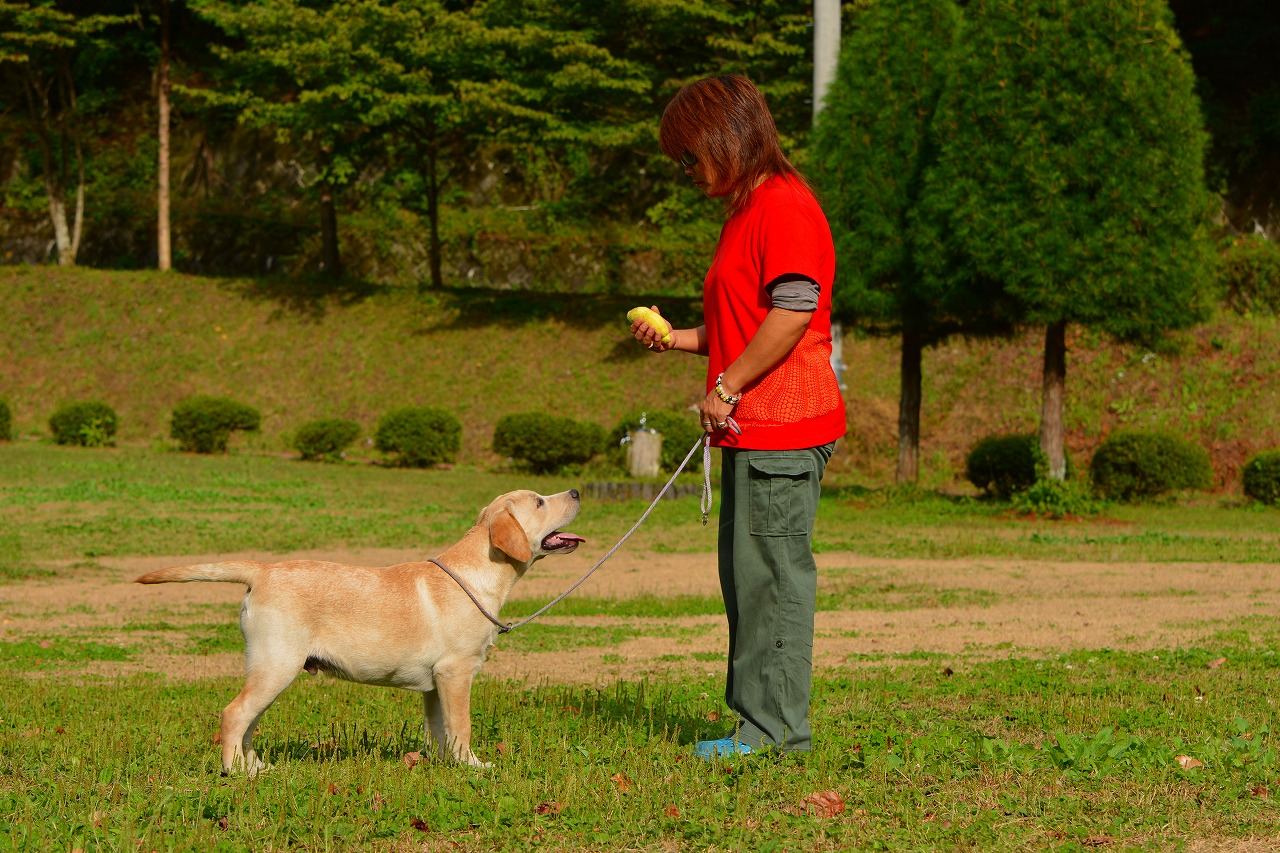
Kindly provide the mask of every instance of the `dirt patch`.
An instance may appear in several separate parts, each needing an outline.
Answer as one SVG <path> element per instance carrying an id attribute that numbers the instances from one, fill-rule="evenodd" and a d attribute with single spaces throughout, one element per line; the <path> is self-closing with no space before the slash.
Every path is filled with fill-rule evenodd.
<path id="1" fill-rule="evenodd" d="M 1274 565 L 1215 563 L 1061 563 L 1015 560 L 882 560 L 846 553 L 819 554 L 821 591 L 844 595 L 842 608 L 817 613 L 814 659 L 818 669 L 852 668 L 887 657 L 927 652 L 955 662 L 1002 656 L 1048 656 L 1075 649 L 1166 649 L 1207 643 L 1215 631 L 1238 628 L 1241 617 L 1275 617 L 1280 611 L 1280 574 Z M 90 631 L 108 641 L 132 642 L 138 623 L 161 622 L 179 626 L 232 620 L 244 588 L 234 584 L 180 584 L 140 587 L 130 581 L 139 574 L 163 566 L 229 559 L 285 559 L 279 555 L 245 553 L 105 560 L 100 571 L 0 587 L 0 621 L 6 641 Z M 522 651 L 515 637 L 501 638 L 484 671 L 488 676 L 542 682 L 588 683 L 640 677 L 723 671 L 724 616 L 684 616 L 671 618 L 563 617 L 552 611 L 540 621 L 549 626 L 592 628 L 623 626 L 634 629 L 631 637 L 608 646 L 583 644 L 555 651 Z M 577 595 L 605 597 L 720 595 L 713 554 L 648 554 L 619 553 L 580 588 Z M 147 652 L 123 663 L 94 663 L 85 673 L 110 675 L 152 670 L 180 679 L 242 674 L 241 655 L 227 652 L 203 655 Z M 547 601 L 583 574 L 599 555 L 577 554 L 541 562 L 516 588 L 512 598 Z M 365 565 L 387 565 L 421 558 L 417 552 L 389 550 L 311 551 L 287 555 Z"/>

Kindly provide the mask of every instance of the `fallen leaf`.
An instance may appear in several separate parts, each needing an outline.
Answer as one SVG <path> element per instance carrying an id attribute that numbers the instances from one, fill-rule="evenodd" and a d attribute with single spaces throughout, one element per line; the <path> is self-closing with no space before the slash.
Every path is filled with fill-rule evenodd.
<path id="1" fill-rule="evenodd" d="M 109 814 L 105 811 L 95 810 L 91 815 L 91 822 L 96 828 L 102 828 Z"/>
<path id="2" fill-rule="evenodd" d="M 213 744 L 217 745 L 221 744 L 222 740 L 220 731 L 214 734 L 213 740 Z"/>
<path id="3" fill-rule="evenodd" d="M 57 726 L 54 731 L 58 734 L 65 734 L 65 728 L 62 726 Z"/>
<path id="4" fill-rule="evenodd" d="M 1178 755 L 1175 759 L 1182 769 L 1186 770 L 1203 767 L 1204 763 L 1193 757 L 1186 755 Z"/>
<path id="5" fill-rule="evenodd" d="M 671 818 L 679 817 L 679 809 L 674 805 L 667 805 L 664 810 L 664 816 Z"/>
<path id="6" fill-rule="evenodd" d="M 216 824 L 219 830 L 225 831 L 229 825 L 229 818 L 225 816 L 219 818 Z"/>
<path id="7" fill-rule="evenodd" d="M 495 748 L 499 755 L 506 755 L 508 752 L 508 748 L 504 742 L 498 741 Z"/>
<path id="8" fill-rule="evenodd" d="M 1269 791 L 1266 785 L 1259 784 L 1251 789 L 1251 794 L 1255 797 L 1263 799 L 1267 799 L 1269 795 Z"/>
<path id="9" fill-rule="evenodd" d="M 24 731 L 22 734 L 23 737 L 34 737 L 40 734 L 41 729 L 37 727 L 30 730 Z"/>
<path id="10" fill-rule="evenodd" d="M 548 815 L 546 814 L 556 815 L 560 814 L 564 808 L 564 804 L 557 801 L 547 801 L 539 804 L 535 807 L 535 813 L 539 815 Z"/>
<path id="11" fill-rule="evenodd" d="M 1066 838 L 1066 834 L 1065 831 L 1059 830 L 1050 830 L 1045 833 L 1046 837 L 1056 840 L 1061 840 Z"/>
<path id="12" fill-rule="evenodd" d="M 337 794 L 339 789 L 335 782 L 328 785 L 327 793 L 332 796 Z"/>
<path id="13" fill-rule="evenodd" d="M 382 809 L 385 801 L 378 792 L 375 792 L 372 799 L 371 808 L 376 812 Z"/>
<path id="14" fill-rule="evenodd" d="M 950 677 L 954 674 L 954 670 L 949 666 L 942 669 L 942 674 L 946 677 Z"/>
<path id="15" fill-rule="evenodd" d="M 430 832 L 429 824 L 425 821 L 420 818 L 412 818 L 410 822 L 411 827 L 422 832 Z"/>
<path id="16" fill-rule="evenodd" d="M 1207 668 L 1212 669 L 1216 669 L 1220 667 L 1227 662 L 1225 657 L 1220 657 L 1216 659 L 1211 661 L 1206 664 Z"/>
<path id="17" fill-rule="evenodd" d="M 708 721 L 715 722 L 721 720 L 721 715 L 719 711 L 713 710 L 706 713 L 706 718 Z"/>
<path id="18" fill-rule="evenodd" d="M 39 647 L 43 649 L 48 649 L 52 647 L 52 642 L 46 639 L 39 642 Z"/>
<path id="19" fill-rule="evenodd" d="M 1080 842 L 1082 845 L 1088 847 L 1097 847 L 1109 845 L 1114 843 L 1114 838 L 1104 835 L 1088 836 Z"/>
<path id="20" fill-rule="evenodd" d="M 419 751 L 414 751 L 403 755 L 402 760 L 408 769 L 412 769 L 422 761 L 422 753 Z"/>
<path id="21" fill-rule="evenodd" d="M 613 781 L 621 793 L 626 793 L 631 789 L 633 782 L 625 773 L 619 772 L 609 778 Z"/>
<path id="22" fill-rule="evenodd" d="M 836 792 L 832 790 L 811 793 L 802 800 L 801 807 L 804 813 L 826 818 L 834 817 L 845 812 L 845 803 L 842 797 Z"/>

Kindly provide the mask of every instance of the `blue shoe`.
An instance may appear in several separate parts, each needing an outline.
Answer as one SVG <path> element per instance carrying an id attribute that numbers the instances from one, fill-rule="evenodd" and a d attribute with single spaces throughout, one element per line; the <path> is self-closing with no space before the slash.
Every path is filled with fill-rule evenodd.
<path id="1" fill-rule="evenodd" d="M 709 761 L 718 756 L 725 758 L 730 758 L 753 753 L 752 747 L 733 738 L 723 738 L 716 740 L 703 741 L 696 743 L 694 751 L 697 756 Z"/>

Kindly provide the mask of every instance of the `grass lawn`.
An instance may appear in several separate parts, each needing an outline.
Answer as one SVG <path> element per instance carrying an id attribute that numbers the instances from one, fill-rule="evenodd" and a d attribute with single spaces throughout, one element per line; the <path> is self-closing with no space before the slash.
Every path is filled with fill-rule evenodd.
<path id="1" fill-rule="evenodd" d="M 1133 650 L 1094 648 L 1035 655 L 1012 648 L 1003 654 L 867 656 L 816 672 L 812 716 L 818 739 L 814 753 L 709 765 L 691 758 L 690 743 L 724 733 L 720 659 L 703 654 L 702 674 L 567 684 L 480 678 L 475 691 L 473 747 L 493 768 L 479 771 L 422 759 L 421 700 L 406 693 L 302 675 L 261 721 L 258 747 L 276 768 L 254 780 L 219 775 L 218 713 L 240 687 L 234 677 L 179 678 L 165 673 L 103 675 L 102 665 L 235 653 L 240 648 L 231 605 L 175 614 L 160 610 L 115 632 L 61 626 L 76 607 L 50 607 L 43 631 L 6 629 L 0 640 L 0 850 L 243 850 L 247 849 L 562 850 L 1246 850 L 1246 839 L 1279 839 L 1275 681 L 1280 667 L 1280 625 L 1266 609 L 1231 623 L 1200 625 L 1201 644 Z M 0 558 L 10 589 L 47 588 L 101 571 L 100 561 L 115 557 L 363 547 L 434 549 L 458 537 L 493 494 L 525 485 L 547 493 L 584 484 L 570 477 L 536 478 L 475 468 L 410 472 L 363 464 L 315 465 L 272 456 L 196 457 L 138 447 L 86 451 L 24 441 L 0 446 Z M 1061 522 L 1014 517 L 1006 507 L 966 498 L 866 490 L 836 479 L 823 497 L 816 547 L 877 557 L 961 560 L 1008 557 L 1026 560 L 1246 564 L 1270 575 L 1280 553 L 1280 513 L 1209 498 L 1137 508 L 1109 507 L 1092 519 Z M 603 653 L 629 637 L 677 633 L 661 620 L 716 615 L 714 598 L 647 594 L 625 599 L 569 598 L 555 614 L 585 620 L 579 629 L 558 621 L 504 638 L 502 654 L 592 642 Z M 642 551 L 710 552 L 714 534 L 700 524 L 696 496 L 662 503 L 633 542 Z M 851 577 L 821 600 L 819 609 L 940 607 L 927 588 L 880 593 Z M 631 526 L 642 504 L 587 502 L 574 529 L 604 548 Z M 523 600 L 503 613 L 513 618 L 535 606 Z M 0 608 L 6 626 L 20 614 Z"/>

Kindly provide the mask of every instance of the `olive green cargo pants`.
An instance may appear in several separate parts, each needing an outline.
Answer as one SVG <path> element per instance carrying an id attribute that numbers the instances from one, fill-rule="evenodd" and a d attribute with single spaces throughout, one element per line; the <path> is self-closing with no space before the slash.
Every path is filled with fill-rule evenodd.
<path id="1" fill-rule="evenodd" d="M 739 716 L 735 737 L 754 750 L 772 747 L 786 752 L 811 749 L 809 711 L 817 572 L 811 544 L 823 472 L 834 448 L 834 443 L 808 449 L 778 451 L 722 449 L 722 497 L 719 526 L 719 575 L 730 629 L 725 703 Z"/>

